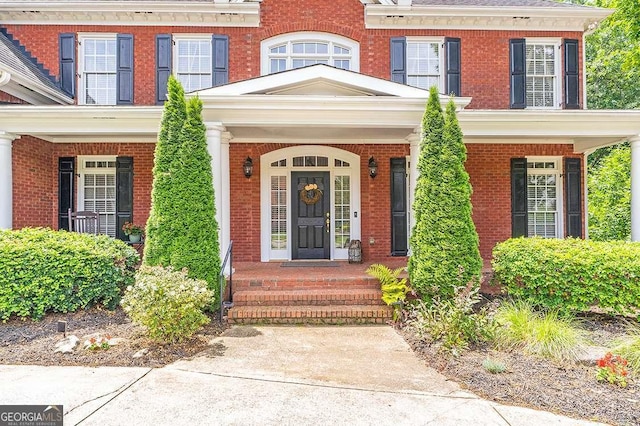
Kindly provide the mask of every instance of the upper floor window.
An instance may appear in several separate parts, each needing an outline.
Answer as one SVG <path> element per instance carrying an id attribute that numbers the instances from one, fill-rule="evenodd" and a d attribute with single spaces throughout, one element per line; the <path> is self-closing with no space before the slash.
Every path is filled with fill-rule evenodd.
<path id="1" fill-rule="evenodd" d="M 79 35 L 79 60 L 80 96 L 79 103 L 91 105 L 116 105 L 116 81 L 117 63 L 116 34 L 92 34 L 92 35 Z"/>
<path id="2" fill-rule="evenodd" d="M 556 40 L 526 39 L 526 107 L 531 108 L 558 108 L 560 105 L 561 80 L 560 75 L 560 42 Z"/>
<path id="3" fill-rule="evenodd" d="M 412 38 L 407 38 L 406 43 L 406 50 L 407 84 L 413 86 L 424 89 L 430 89 L 430 87 L 435 86 L 443 93 L 443 70 L 442 40 L 434 39 Z"/>
<path id="4" fill-rule="evenodd" d="M 325 64 L 346 70 L 359 71 L 359 47 L 358 43 L 348 38 L 326 33 L 299 32 L 277 36 L 263 41 L 261 45 L 262 60 L 261 70 L 263 75 L 318 64 Z"/>
<path id="5" fill-rule="evenodd" d="M 211 36 L 174 36 L 174 63 L 175 75 L 184 87 L 185 92 L 190 92 L 206 88 L 212 87 L 212 45 Z"/>

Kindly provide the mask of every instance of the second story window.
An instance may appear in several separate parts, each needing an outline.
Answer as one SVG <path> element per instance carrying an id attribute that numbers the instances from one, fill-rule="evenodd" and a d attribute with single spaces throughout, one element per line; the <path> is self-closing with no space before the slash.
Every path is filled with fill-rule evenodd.
<path id="1" fill-rule="evenodd" d="M 80 103 L 91 105 L 116 105 L 116 65 L 117 63 L 116 34 L 105 34 L 103 35 L 89 35 L 80 37 L 80 59 L 81 63 L 79 68 L 80 80 Z"/>
<path id="2" fill-rule="evenodd" d="M 433 40 L 407 39 L 406 48 L 407 84 L 413 86 L 424 89 L 428 89 L 434 85 L 442 92 L 443 87 L 442 70 L 441 40 Z"/>
<path id="3" fill-rule="evenodd" d="M 262 42 L 262 75 L 318 64 L 325 64 L 346 70 L 359 71 L 359 46 L 357 42 L 344 37 L 326 33 L 317 33 L 299 32 L 273 37 Z"/>
<path id="4" fill-rule="evenodd" d="M 174 36 L 174 68 L 177 79 L 180 81 L 184 88 L 185 92 L 190 92 L 206 88 L 212 87 L 212 47 L 211 36 L 191 37 L 182 37 Z"/>
<path id="5" fill-rule="evenodd" d="M 533 39 L 526 41 L 526 106 L 530 108 L 555 108 L 559 107 L 560 81 L 559 52 L 560 46 L 559 42 L 553 42 L 537 41 Z"/>

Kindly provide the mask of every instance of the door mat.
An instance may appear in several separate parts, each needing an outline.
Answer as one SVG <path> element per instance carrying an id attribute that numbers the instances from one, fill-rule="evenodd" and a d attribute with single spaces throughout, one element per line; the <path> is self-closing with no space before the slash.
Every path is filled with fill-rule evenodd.
<path id="1" fill-rule="evenodd" d="M 339 267 L 340 265 L 339 263 L 332 261 L 293 261 L 289 262 L 285 262 L 281 263 L 280 267 Z"/>

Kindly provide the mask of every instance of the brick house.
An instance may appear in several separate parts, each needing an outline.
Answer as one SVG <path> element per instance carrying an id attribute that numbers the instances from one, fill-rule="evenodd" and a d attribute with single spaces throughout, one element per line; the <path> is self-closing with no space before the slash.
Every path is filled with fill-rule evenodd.
<path id="1" fill-rule="evenodd" d="M 150 208 L 153 155 L 169 75 L 174 74 L 189 92 L 201 97 L 214 178 L 222 250 L 233 240 L 235 259 L 248 262 L 306 259 L 346 259 L 349 240 L 362 239 L 364 259 L 377 261 L 406 256 L 422 116 L 429 87 L 436 84 L 443 94 L 454 94 L 468 152 L 467 168 L 473 187 L 473 216 L 480 238 L 481 255 L 488 261 L 494 244 L 515 235 L 586 236 L 585 154 L 598 147 L 631 138 L 634 149 L 634 170 L 639 170 L 640 111 L 587 111 L 584 86 L 584 35 L 612 11 L 540 0 L 258 0 L 52 0 L 45 2 L 7 0 L 0 7 L 0 228 L 19 228 L 27 226 L 66 227 L 67 209 L 100 211 L 102 231 L 120 237 L 122 222 L 146 223 Z M 301 188 L 315 183 L 322 191 L 318 200 L 301 200 Z M 635 187 L 635 216 L 640 216 L 640 187 Z M 251 164 L 251 176 L 243 169 Z"/>

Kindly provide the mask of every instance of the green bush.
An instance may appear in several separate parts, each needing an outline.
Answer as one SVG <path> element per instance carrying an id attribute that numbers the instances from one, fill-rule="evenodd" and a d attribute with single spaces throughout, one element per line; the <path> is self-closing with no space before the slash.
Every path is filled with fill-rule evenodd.
<path id="1" fill-rule="evenodd" d="M 191 336 L 202 326 L 211 321 L 202 311 L 213 303 L 213 292 L 207 289 L 207 283 L 203 280 L 192 279 L 188 278 L 186 271 L 174 271 L 170 268 L 142 266 L 136 275 L 136 280 L 134 285 L 127 288 L 121 304 L 133 321 L 147 328 L 151 339 L 161 342 L 174 342 L 181 341 Z"/>
<path id="2" fill-rule="evenodd" d="M 535 306 L 576 311 L 586 311 L 595 306 L 612 313 L 638 315 L 640 311 L 640 244 L 620 241 L 610 242 L 598 242 L 575 239 L 566 239 L 518 238 L 499 243 L 493 250 L 493 268 L 495 272 L 495 282 L 503 286 L 503 290 L 514 297 L 528 301 Z"/>
<path id="3" fill-rule="evenodd" d="M 560 316 L 557 310 L 546 312 L 536 312 L 529 303 L 522 301 L 508 302 L 500 306 L 495 313 L 494 320 L 497 327 L 493 338 L 498 348 L 510 350 L 522 350 L 526 353 L 560 361 L 575 361 L 584 346 L 586 333 L 576 325 L 575 321 L 572 317 Z"/>
<path id="4" fill-rule="evenodd" d="M 468 348 L 469 344 L 488 341 L 492 339 L 494 326 L 486 308 L 474 313 L 474 306 L 480 302 L 480 297 L 477 289 L 457 288 L 453 299 L 442 300 L 434 299 L 431 304 L 419 300 L 410 313 L 408 324 L 419 339 L 431 344 L 439 345 L 440 349 L 455 355 Z"/>
<path id="5" fill-rule="evenodd" d="M 407 284 L 407 278 L 400 279 L 399 276 L 405 269 L 404 267 L 397 268 L 393 270 L 382 264 L 371 264 L 365 272 L 380 281 L 382 294 L 382 300 L 388 305 L 394 305 L 394 311 L 393 317 L 394 321 L 398 320 L 401 312 L 402 306 L 405 302 L 407 293 L 411 292 L 411 288 Z"/>
<path id="6" fill-rule="evenodd" d="M 112 310 L 119 301 L 122 289 L 133 282 L 136 265 L 139 259 L 137 252 L 123 242 L 107 236 L 98 236 L 37 228 L 25 228 L 17 231 L 0 230 L 0 319 L 6 321 L 12 314 L 22 318 L 30 317 L 34 319 L 41 319 L 46 312 L 70 312 L 99 303 Z"/>

